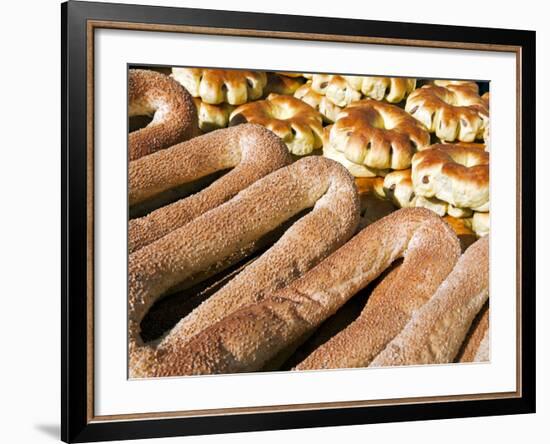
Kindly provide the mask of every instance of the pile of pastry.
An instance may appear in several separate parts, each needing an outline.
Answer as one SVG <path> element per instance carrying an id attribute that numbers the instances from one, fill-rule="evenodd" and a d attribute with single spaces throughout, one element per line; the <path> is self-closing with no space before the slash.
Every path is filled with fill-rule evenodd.
<path id="1" fill-rule="evenodd" d="M 449 220 L 466 232 L 471 229 L 479 236 L 489 233 L 489 92 L 480 96 L 478 85 L 471 81 L 420 80 L 405 78 L 350 76 L 188 68 L 172 68 L 172 76 L 191 93 L 197 106 L 200 129 L 205 132 L 245 122 L 257 123 L 266 127 L 283 139 L 294 156 L 321 154 L 341 163 L 355 176 L 366 207 L 373 197 L 392 202 L 394 207 L 374 201 L 367 219 L 371 220 L 396 208 L 419 207 L 429 208 L 441 216 L 449 215 Z"/>
<path id="2" fill-rule="evenodd" d="M 485 149 L 488 132 L 488 105 L 473 82 L 426 82 L 420 87 L 414 79 L 382 78 L 174 68 L 170 76 L 153 70 L 131 69 L 128 76 L 129 124 L 128 321 L 129 376 L 154 377 L 277 370 L 300 370 L 485 361 L 489 359 L 489 240 L 477 219 L 488 216 L 488 153 Z M 481 236 L 474 236 L 467 223 Z"/>

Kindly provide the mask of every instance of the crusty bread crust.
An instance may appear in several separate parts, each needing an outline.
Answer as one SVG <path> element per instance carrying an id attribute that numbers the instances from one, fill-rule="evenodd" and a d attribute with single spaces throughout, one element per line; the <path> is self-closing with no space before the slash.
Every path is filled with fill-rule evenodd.
<path id="1" fill-rule="evenodd" d="M 177 229 L 205 212 L 222 204 L 262 177 L 278 169 L 291 163 L 291 157 L 284 143 L 270 131 L 258 125 L 244 124 L 236 127 L 216 131 L 193 139 L 132 162 L 129 167 L 129 186 L 130 204 L 139 202 L 156 194 L 192 181 L 215 172 L 232 168 L 232 170 L 203 190 L 186 198 L 156 210 L 144 217 L 129 221 L 128 232 L 129 252 L 133 252 Z"/>
<path id="2" fill-rule="evenodd" d="M 424 364 L 448 363 L 454 360 L 474 318 L 488 298 L 489 284 L 489 237 L 483 237 L 469 247 L 459 260 L 453 270 L 431 299 L 417 311 L 403 329 L 372 362 L 371 366 L 415 365 Z"/>
<path id="3" fill-rule="evenodd" d="M 391 334 L 397 320 L 404 317 L 398 310 L 414 310 L 421 301 L 414 298 L 422 286 L 437 287 L 454 265 L 460 254 L 458 240 L 448 225 L 429 210 L 415 208 L 399 210 L 367 227 L 346 244 L 309 271 L 286 287 L 266 297 L 261 301 L 244 307 L 199 333 L 178 350 L 178 361 L 165 359 L 156 376 L 194 374 L 227 373 L 258 370 L 272 357 L 317 327 L 356 293 L 374 279 L 401 256 L 406 258 L 400 269 L 401 278 L 397 282 L 407 291 L 398 307 L 392 305 L 393 301 L 390 295 L 375 316 L 386 316 L 388 325 L 377 325 L 376 329 L 382 334 Z M 318 356 L 309 368 L 329 368 L 340 366 L 329 357 Z M 354 354 L 347 343 L 344 355 Z M 425 266 L 429 268 L 430 273 L 424 273 Z M 434 280 L 433 285 L 425 283 Z M 430 272 L 434 267 L 435 275 Z M 415 274 L 411 275 L 412 267 Z"/>
<path id="4" fill-rule="evenodd" d="M 128 150 L 129 160 L 134 160 L 189 139 L 198 134 L 198 123 L 197 112 L 191 96 L 182 86 L 169 77 L 157 72 L 148 70 L 130 69 L 128 75 L 128 85 L 129 117 L 144 115 L 154 116 L 153 120 L 146 127 L 130 133 L 128 139 Z"/>
<path id="5" fill-rule="evenodd" d="M 337 163 L 317 156 L 302 159 L 289 166 L 282 168 L 259 180 L 227 202 L 211 210 L 129 256 L 129 324 L 130 372 L 132 376 L 151 376 L 156 365 L 163 365 L 163 374 L 179 374 L 179 362 L 182 346 L 191 336 L 244 304 L 258 300 L 264 293 L 280 288 L 305 272 L 349 239 L 355 231 L 359 220 L 359 202 L 353 178 Z M 312 207 L 312 211 L 295 223 L 270 249 L 179 323 L 163 341 L 157 358 L 152 357 L 154 349 L 142 343 L 139 333 L 141 320 L 153 303 L 171 288 L 221 263 L 229 261 L 256 240 L 304 209 Z"/>

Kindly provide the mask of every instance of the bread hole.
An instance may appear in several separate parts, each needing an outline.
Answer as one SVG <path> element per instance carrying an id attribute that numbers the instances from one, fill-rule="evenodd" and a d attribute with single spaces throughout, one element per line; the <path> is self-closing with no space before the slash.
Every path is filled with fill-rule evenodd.
<path id="1" fill-rule="evenodd" d="M 246 81 L 248 88 L 253 89 L 254 87 L 254 82 L 249 78 L 247 78 Z"/>
<path id="2" fill-rule="evenodd" d="M 394 192 L 396 188 L 396 184 L 392 184 L 388 189 L 393 192 L 393 190 Z"/>
<path id="3" fill-rule="evenodd" d="M 423 175 L 422 182 L 422 183 L 427 184 L 429 183 L 430 179 L 428 175 L 424 176 Z"/>
<path id="4" fill-rule="evenodd" d="M 310 336 L 302 338 L 295 344 L 283 352 L 264 367 L 261 371 L 286 370 L 290 370 L 302 361 L 320 346 L 347 327 L 359 317 L 373 291 L 380 283 L 392 270 L 403 262 L 402 259 L 398 259 L 377 278 L 366 287 L 357 293 L 348 301 L 332 316 L 323 322 Z"/>
<path id="5" fill-rule="evenodd" d="M 416 196 L 414 192 L 412 192 L 409 199 L 409 202 L 412 202 L 415 197 Z"/>
<path id="6" fill-rule="evenodd" d="M 229 169 L 215 172 L 191 182 L 170 189 L 158 194 L 152 198 L 130 207 L 129 210 L 129 219 L 132 219 L 145 216 L 156 209 L 169 204 L 175 202 L 192 194 L 194 194 L 207 187 L 231 170 Z"/>
<path id="7" fill-rule="evenodd" d="M 415 106 L 408 112 L 411 114 L 413 114 L 418 110 L 419 106 L 417 106 L 419 105 Z"/>
<path id="8" fill-rule="evenodd" d="M 182 318 L 186 316 L 195 308 L 219 290 L 248 265 L 266 251 L 286 232 L 291 225 L 311 211 L 311 208 L 302 211 L 256 241 L 254 251 L 251 255 L 207 278 L 202 281 L 182 290 L 177 288 L 170 290 L 152 306 L 141 322 L 141 337 L 146 342 L 157 340 L 174 327 Z"/>
<path id="9" fill-rule="evenodd" d="M 324 81 L 326 82 L 323 82 L 319 85 L 320 89 L 324 89 L 328 86 L 328 82 Z"/>
<path id="10" fill-rule="evenodd" d="M 154 115 L 138 115 L 134 116 L 130 116 L 129 118 L 128 127 L 129 132 L 133 132 L 146 127 L 150 124 L 153 119 Z"/>

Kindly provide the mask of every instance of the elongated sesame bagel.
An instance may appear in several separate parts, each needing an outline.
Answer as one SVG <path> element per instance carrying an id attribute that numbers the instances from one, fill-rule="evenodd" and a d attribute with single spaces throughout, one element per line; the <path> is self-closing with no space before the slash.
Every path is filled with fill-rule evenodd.
<path id="1" fill-rule="evenodd" d="M 406 318 L 393 303 L 396 298 L 405 311 L 415 309 L 420 302 L 415 296 L 422 288 L 436 288 L 452 268 L 460 253 L 457 238 L 449 227 L 435 215 L 427 210 L 417 209 L 402 209 L 370 225 L 319 264 L 286 287 L 231 314 L 197 335 L 178 351 L 180 358 L 176 369 L 160 374 L 193 374 L 230 373 L 258 370 L 281 351 L 307 336 L 326 319 L 337 311 L 346 301 L 380 274 L 398 258 L 404 256 L 405 260 L 399 271 L 401 278 L 396 281 L 384 303 L 376 311 L 376 319 L 385 318 L 388 325 L 378 325 L 374 336 L 389 334 Z M 313 365 L 306 368 L 329 368 L 334 361 L 324 359 L 311 361 Z M 355 344 L 346 344 L 345 356 L 354 356 Z M 397 293 L 399 283 L 399 297 L 390 295 Z"/>
<path id="2" fill-rule="evenodd" d="M 477 139 L 483 139 L 489 120 L 489 110 L 485 101 L 479 96 L 477 86 L 474 82 L 466 84 L 449 84 L 445 86 L 427 85 L 417 89 L 408 96 L 405 109 L 410 114 L 424 124 L 427 129 L 443 141 L 450 142 L 458 141 L 467 142 L 472 142 Z"/>
<path id="3" fill-rule="evenodd" d="M 335 105 L 329 100 L 328 100 L 326 96 L 315 91 L 312 87 L 311 81 L 308 82 L 299 87 L 294 93 L 294 97 L 295 97 L 303 101 L 321 113 L 325 122 L 330 123 L 334 122 L 338 113 L 343 109 Z"/>
<path id="4" fill-rule="evenodd" d="M 230 117 L 230 127 L 247 122 L 260 124 L 272 131 L 284 141 L 292 154 L 300 156 L 308 154 L 322 146 L 322 115 L 306 103 L 291 96 L 271 94 L 264 100 L 248 103 L 239 107 L 233 111 Z"/>
<path id="5" fill-rule="evenodd" d="M 413 187 L 416 194 L 428 198 L 435 197 L 457 208 L 468 208 L 479 211 L 487 211 L 489 207 L 489 154 L 482 149 L 452 144 L 436 144 L 430 146 L 429 149 L 416 153 L 412 160 L 412 177 Z"/>
<path id="6" fill-rule="evenodd" d="M 418 150 L 422 150 L 429 145 L 430 136 L 424 127 L 416 120 L 404 111 L 396 106 L 370 99 L 366 99 L 351 104 L 340 113 L 330 131 L 327 149 L 341 152 L 347 160 L 361 167 L 366 167 L 365 176 L 376 170 L 393 169 L 405 169 L 410 167 L 413 154 Z"/>
<path id="7" fill-rule="evenodd" d="M 291 163 L 291 158 L 284 143 L 270 131 L 258 125 L 246 124 L 237 127 L 220 130 L 193 139 L 156 154 L 131 163 L 129 168 L 130 202 L 136 202 L 136 198 L 150 197 L 152 192 L 164 191 L 169 187 L 179 186 L 216 171 L 232 169 L 205 189 L 169 205 L 160 208 L 141 218 L 129 220 L 128 229 L 129 252 L 132 252 L 158 239 L 187 223 L 205 212 L 222 204 L 262 177 L 278 169 Z"/>
<path id="8" fill-rule="evenodd" d="M 457 356 L 455 359 L 456 362 L 474 362 L 475 357 L 478 350 L 489 327 L 489 300 L 480 311 L 474 320 Z"/>
<path id="9" fill-rule="evenodd" d="M 129 258 L 129 341 L 130 373 L 134 376 L 157 374 L 178 374 L 182 347 L 192 336 L 241 306 L 259 299 L 267 292 L 280 288 L 305 272 L 341 245 L 353 235 L 358 224 L 359 208 L 357 193 L 352 177 L 338 164 L 318 156 L 311 156 L 280 169 L 257 181 L 229 201 L 209 211 L 153 243 L 131 254 Z M 140 322 L 153 303 L 172 288 L 229 260 L 252 243 L 307 207 L 312 209 L 307 215 L 295 222 L 270 249 L 185 318 L 165 337 L 157 352 L 154 346 L 143 344 L 140 335 Z"/>
<path id="10" fill-rule="evenodd" d="M 236 70 L 213 69 L 193 68 L 173 68 L 172 69 L 172 77 L 184 86 L 193 97 L 198 97 L 207 104 L 216 104 L 227 103 L 231 105 L 240 105 L 252 100 L 259 99 L 262 95 L 267 82 L 267 76 L 265 72 L 258 71 Z"/>
<path id="11" fill-rule="evenodd" d="M 197 112 L 191 97 L 187 91 L 171 78 L 155 71 L 130 69 L 128 73 L 128 85 L 129 117 L 140 116 L 153 116 L 152 120 L 146 127 L 130 133 L 128 139 L 128 150 L 129 160 L 134 160 L 146 155 L 150 154 L 196 136 L 198 132 Z"/>
<path id="12" fill-rule="evenodd" d="M 229 122 L 229 117 L 231 113 L 235 108 L 235 106 L 224 103 L 217 105 L 209 104 L 198 98 L 193 98 L 197 111 L 199 128 L 204 133 L 227 127 Z"/>
<path id="13" fill-rule="evenodd" d="M 486 362 L 490 360 L 490 331 L 491 330 L 487 329 L 483 338 L 479 346 L 474 358 L 474 362 Z"/>
<path id="14" fill-rule="evenodd" d="M 411 365 L 445 363 L 452 362 L 457 354 L 474 318 L 486 302 L 489 294 L 489 237 L 483 237 L 468 248 L 458 261 L 453 270 L 436 291 L 432 298 L 415 313 L 403 329 L 372 362 L 370 366 Z"/>

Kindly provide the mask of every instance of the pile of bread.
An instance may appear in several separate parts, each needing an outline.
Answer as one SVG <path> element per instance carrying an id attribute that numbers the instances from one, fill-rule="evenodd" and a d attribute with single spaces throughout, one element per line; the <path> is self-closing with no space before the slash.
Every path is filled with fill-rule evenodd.
<path id="1" fill-rule="evenodd" d="M 363 194 L 374 193 L 378 198 L 390 200 L 397 207 L 427 207 L 441 216 L 448 215 L 480 235 L 489 233 L 489 92 L 480 97 L 478 85 L 473 81 L 416 80 L 418 79 L 290 73 L 276 73 L 188 68 L 172 68 L 172 76 L 191 93 L 197 105 L 200 129 L 205 132 L 244 122 L 257 123 L 266 127 L 283 139 L 294 156 L 321 154 L 341 163 L 354 175 Z"/>
<path id="2" fill-rule="evenodd" d="M 129 373 L 133 378 L 283 369 L 312 369 L 480 361 L 488 360 L 489 94 L 480 95 L 476 82 L 172 67 L 170 71 L 132 69 L 129 73 L 129 118 L 149 116 L 129 133 Z M 160 332 L 149 336 L 151 325 Z"/>

